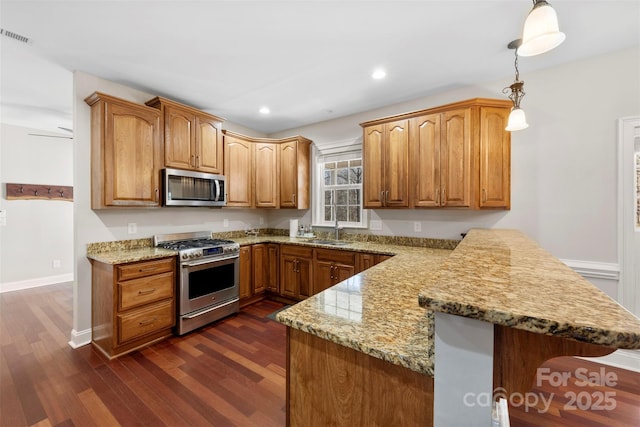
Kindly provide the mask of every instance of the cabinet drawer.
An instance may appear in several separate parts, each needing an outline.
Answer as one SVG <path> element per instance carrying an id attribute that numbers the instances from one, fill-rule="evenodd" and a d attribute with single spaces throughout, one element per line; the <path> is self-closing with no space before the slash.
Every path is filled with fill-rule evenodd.
<path id="1" fill-rule="evenodd" d="M 117 267 L 117 280 L 122 281 L 156 274 L 175 270 L 174 269 L 175 264 L 175 260 L 172 256 L 171 258 L 166 258 L 154 260 L 137 262 L 129 264 L 121 265 Z"/>
<path id="2" fill-rule="evenodd" d="M 316 249 L 316 259 L 320 261 L 327 261 L 340 264 L 349 265 L 355 265 L 356 261 L 355 253 L 350 251 L 339 250 L 323 249 Z"/>
<path id="3" fill-rule="evenodd" d="M 126 342 L 160 330 L 174 326 L 175 322 L 175 316 L 173 300 L 169 300 L 160 303 L 124 314 L 117 315 L 118 329 L 118 342 L 121 344 Z"/>
<path id="4" fill-rule="evenodd" d="M 118 282 L 117 286 L 118 290 L 118 310 L 122 311 L 142 305 L 173 297 L 175 286 L 175 277 L 172 271 L 165 273 L 144 277 L 123 282 Z"/>
<path id="5" fill-rule="evenodd" d="M 313 258 L 313 248 L 309 247 L 296 246 L 292 245 L 281 245 L 281 255 L 287 255 L 304 258 Z"/>

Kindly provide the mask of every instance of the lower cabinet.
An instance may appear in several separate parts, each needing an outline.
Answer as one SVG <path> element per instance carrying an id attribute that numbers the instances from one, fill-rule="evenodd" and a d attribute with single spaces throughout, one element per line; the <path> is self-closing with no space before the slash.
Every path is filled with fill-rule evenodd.
<path id="1" fill-rule="evenodd" d="M 356 273 L 359 273 L 393 256 L 389 255 L 369 253 L 358 253 L 356 261 Z"/>
<path id="2" fill-rule="evenodd" d="M 281 245 L 280 250 L 280 292 L 282 296 L 298 300 L 301 300 L 309 297 L 315 293 L 313 289 L 313 248 L 290 245 Z"/>
<path id="3" fill-rule="evenodd" d="M 240 305 L 245 306 L 265 297 L 266 291 L 279 293 L 279 244 L 263 243 L 240 247 L 240 275 L 239 279 Z"/>
<path id="4" fill-rule="evenodd" d="M 315 249 L 314 272 L 314 293 L 321 292 L 338 283 L 356 274 L 356 267 L 357 253 L 349 251 L 325 249 Z"/>
<path id="5" fill-rule="evenodd" d="M 175 310 L 176 266 L 175 256 L 159 259 L 112 265 L 92 260 L 92 343 L 108 357 L 112 358 L 148 345 L 172 335 L 172 330 L 176 320 Z"/>

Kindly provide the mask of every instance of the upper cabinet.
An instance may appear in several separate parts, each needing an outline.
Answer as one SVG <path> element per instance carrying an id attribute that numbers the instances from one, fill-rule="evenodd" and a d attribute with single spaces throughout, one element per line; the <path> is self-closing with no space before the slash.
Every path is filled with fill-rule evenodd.
<path id="1" fill-rule="evenodd" d="M 488 208 L 510 209 L 510 133 L 504 130 L 511 107 L 511 101 L 478 98 L 430 109 L 413 112 L 363 123 L 364 190 L 366 207 L 372 208 L 389 207 L 450 207 L 475 209 Z"/>
<path id="2" fill-rule="evenodd" d="M 86 103 L 91 106 L 91 186 L 92 190 L 91 203 L 92 209 L 104 209 L 120 207 L 159 207 L 161 203 L 160 192 L 160 170 L 162 166 L 162 151 L 160 125 L 160 112 L 156 109 L 96 92 L 85 99 Z"/>
<path id="3" fill-rule="evenodd" d="M 224 129 L 225 172 L 227 189 L 227 207 L 286 208 L 309 209 L 309 198 L 310 140 L 299 136 L 281 139 L 258 138 L 241 135 Z"/>
<path id="4" fill-rule="evenodd" d="M 280 207 L 285 208 L 308 209 L 310 206 L 310 153 L 311 141 L 300 136 L 287 138 L 278 140 L 280 147 Z"/>
<path id="5" fill-rule="evenodd" d="M 147 105 L 157 108 L 162 111 L 164 139 L 164 166 L 169 167 L 219 174 L 223 174 L 223 146 L 221 130 L 222 119 L 185 105 L 161 97 L 157 97 L 146 102 Z"/>
<path id="6" fill-rule="evenodd" d="M 409 207 L 409 120 L 398 120 L 392 122 L 369 126 L 364 129 L 363 157 L 364 171 L 364 208 L 390 207 Z"/>

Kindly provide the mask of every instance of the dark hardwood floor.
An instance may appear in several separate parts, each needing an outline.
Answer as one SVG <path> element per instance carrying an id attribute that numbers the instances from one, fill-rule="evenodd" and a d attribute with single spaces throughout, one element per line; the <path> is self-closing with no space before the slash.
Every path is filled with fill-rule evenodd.
<path id="1" fill-rule="evenodd" d="M 72 321 L 72 288 L 70 283 L 0 294 L 0 426 L 262 426 L 285 426 L 285 327 L 265 317 L 282 306 L 279 302 L 263 301 L 246 308 L 240 313 L 182 337 L 174 337 L 140 351 L 109 361 L 89 345 L 74 351 L 68 344 Z M 540 413 L 532 408 L 511 408 L 511 426 L 640 426 L 640 374 L 572 358 L 558 358 L 543 365 L 560 374 L 582 368 L 589 372 L 599 372 L 600 367 L 618 376 L 616 387 L 575 385 L 575 381 L 559 387 L 551 387 L 547 382 L 531 392 L 554 395 L 548 411 Z M 564 395 L 573 391 L 584 398 L 576 406 L 585 404 L 585 390 L 593 397 L 602 392 L 611 392 L 616 405 L 614 410 L 571 410 L 570 397 Z"/>

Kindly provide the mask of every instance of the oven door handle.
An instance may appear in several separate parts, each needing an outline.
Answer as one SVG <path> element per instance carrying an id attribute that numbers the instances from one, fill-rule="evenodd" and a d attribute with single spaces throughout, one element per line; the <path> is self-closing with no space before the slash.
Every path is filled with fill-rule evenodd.
<path id="1" fill-rule="evenodd" d="M 192 319 L 200 316 L 210 312 L 232 304 L 237 302 L 239 299 L 235 298 L 235 299 L 229 301 L 223 304 L 219 305 L 217 305 L 206 310 L 201 311 L 194 314 L 186 315 L 181 316 L 185 319 Z"/>
<path id="2" fill-rule="evenodd" d="M 239 257 L 238 254 L 234 254 L 226 257 L 217 258 L 213 259 L 206 259 L 198 261 L 188 262 L 183 262 L 180 267 L 191 267 L 198 266 L 206 264 L 214 264 L 223 261 L 234 259 Z"/>

